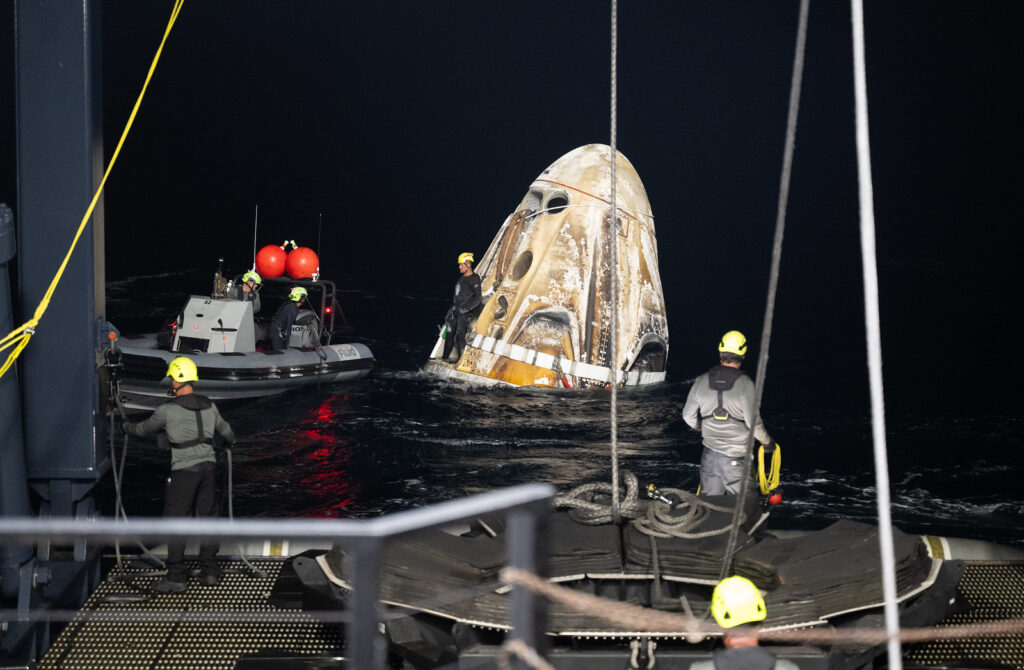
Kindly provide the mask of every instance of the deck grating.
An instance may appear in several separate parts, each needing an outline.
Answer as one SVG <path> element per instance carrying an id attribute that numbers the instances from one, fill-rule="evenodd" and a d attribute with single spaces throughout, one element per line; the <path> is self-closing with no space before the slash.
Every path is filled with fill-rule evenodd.
<path id="1" fill-rule="evenodd" d="M 968 563 L 958 586 L 960 593 L 970 606 L 969 611 L 953 615 L 940 622 L 939 627 L 972 624 L 1024 617 L 1024 563 Z M 917 645 L 904 651 L 907 661 L 913 664 L 928 667 L 999 667 L 1024 669 L 1024 633 L 1008 636 L 935 641 Z M 968 662 L 968 666 L 957 663 Z"/>
<path id="2" fill-rule="evenodd" d="M 184 594 L 156 594 L 142 603 L 114 603 L 106 601 L 108 596 L 136 592 L 148 593 L 148 587 L 159 578 L 142 569 L 129 585 L 108 575 L 61 633 L 38 665 L 39 670 L 62 669 L 87 670 L 116 668 L 129 670 L 214 669 L 231 670 L 241 656 L 269 650 L 286 652 L 292 655 L 337 656 L 342 648 L 341 624 L 324 624 L 300 610 L 276 608 L 268 600 L 283 563 L 280 559 L 253 559 L 252 563 L 266 576 L 252 576 L 240 560 L 222 560 L 223 579 L 216 587 L 203 586 L 193 580 Z"/>

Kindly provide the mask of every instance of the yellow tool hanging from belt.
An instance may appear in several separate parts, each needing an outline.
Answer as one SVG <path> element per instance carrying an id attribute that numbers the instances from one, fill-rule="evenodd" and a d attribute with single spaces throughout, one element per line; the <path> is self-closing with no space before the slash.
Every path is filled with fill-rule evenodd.
<path id="1" fill-rule="evenodd" d="M 760 445 L 758 453 L 758 469 L 760 489 L 763 495 L 768 495 L 779 486 L 780 481 L 781 461 L 781 448 L 777 442 L 771 456 L 770 472 L 766 476 L 764 458 L 764 445 Z"/>

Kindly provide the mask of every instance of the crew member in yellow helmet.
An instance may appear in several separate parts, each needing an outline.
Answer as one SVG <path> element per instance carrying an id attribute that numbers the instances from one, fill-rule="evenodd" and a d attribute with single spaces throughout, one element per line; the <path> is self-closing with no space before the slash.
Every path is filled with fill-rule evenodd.
<path id="1" fill-rule="evenodd" d="M 294 287 L 289 290 L 288 299 L 278 309 L 275 313 L 269 328 L 269 333 L 272 349 L 280 351 L 288 348 L 291 335 L 292 327 L 297 317 L 299 309 L 308 294 L 307 290 L 302 287 Z"/>
<path id="2" fill-rule="evenodd" d="M 446 323 L 449 333 L 445 341 L 443 353 L 443 358 L 447 360 L 454 349 L 454 362 L 461 358 L 466 342 L 469 321 L 479 315 L 482 306 L 481 279 L 473 270 L 474 256 L 469 252 L 463 252 L 458 257 L 458 269 L 460 277 L 456 283 L 453 300 L 453 304 L 446 317 Z"/>
<path id="3" fill-rule="evenodd" d="M 733 330 L 723 335 L 718 345 L 720 363 L 696 378 L 690 390 L 682 412 L 683 418 L 690 427 L 701 432 L 703 447 L 700 470 L 700 491 L 707 495 L 735 494 L 739 493 L 749 430 L 753 426 L 755 438 L 764 445 L 766 454 L 774 451 L 775 443 L 766 431 L 760 416 L 755 411 L 755 384 L 740 368 L 747 353 L 747 340 L 741 332 Z"/>
<path id="4" fill-rule="evenodd" d="M 213 447 L 215 432 L 231 445 L 236 441 L 230 426 L 221 416 L 215 404 L 208 397 L 194 393 L 194 385 L 198 380 L 198 368 L 192 360 L 182 356 L 171 360 L 165 376 L 170 377 L 173 398 L 161 404 L 149 418 L 139 423 L 125 423 L 123 427 L 127 434 L 139 437 L 165 431 L 166 439 L 157 438 L 158 444 L 170 445 L 171 469 L 165 493 L 164 517 L 216 517 L 216 458 Z M 188 580 L 184 565 L 185 542 L 168 542 L 167 575 L 150 587 L 156 593 L 180 593 L 187 590 Z M 199 582 L 206 585 L 216 585 L 220 578 L 220 570 L 216 561 L 217 543 L 206 543 L 199 548 L 202 565 Z"/>
<path id="5" fill-rule="evenodd" d="M 777 659 L 769 652 L 758 646 L 757 632 L 750 624 L 763 621 L 767 614 L 765 603 L 757 587 L 749 580 L 740 576 L 731 576 L 719 582 L 712 595 L 711 612 L 718 625 L 725 629 L 724 640 L 725 649 L 715 651 L 711 660 L 695 662 L 689 666 L 691 670 L 798 670 L 798 666 L 793 662 L 783 659 Z"/>
<path id="6" fill-rule="evenodd" d="M 249 270 L 227 291 L 226 298 L 252 302 L 253 315 L 259 313 L 261 306 L 259 291 L 262 285 L 262 279 L 258 273 L 253 270 Z"/>

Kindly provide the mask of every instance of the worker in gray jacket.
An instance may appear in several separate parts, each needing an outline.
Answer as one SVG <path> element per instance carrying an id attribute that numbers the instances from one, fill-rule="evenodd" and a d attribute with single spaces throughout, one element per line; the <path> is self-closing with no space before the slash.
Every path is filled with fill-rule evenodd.
<path id="1" fill-rule="evenodd" d="M 193 385 L 198 379 L 197 366 L 188 357 L 177 357 L 170 362 L 166 376 L 171 377 L 173 398 L 161 404 L 148 419 L 141 422 L 124 424 L 124 432 L 137 437 L 165 431 L 158 439 L 158 444 L 169 444 L 171 455 L 171 472 L 165 490 L 164 517 L 187 517 L 193 514 L 199 518 L 217 516 L 216 459 L 213 446 L 215 432 L 231 445 L 236 441 L 230 426 L 221 416 L 215 404 L 207 397 L 194 393 Z M 153 591 L 160 593 L 181 593 L 187 589 L 187 578 L 184 565 L 184 542 L 168 542 L 167 575 L 152 586 Z M 203 544 L 200 550 L 202 564 L 200 582 L 211 587 L 219 582 L 220 572 L 216 559 L 218 544 Z"/>
<path id="2" fill-rule="evenodd" d="M 766 453 L 771 453 L 776 447 L 755 410 L 755 390 L 753 381 L 739 369 L 747 351 L 746 337 L 738 331 L 728 331 L 718 345 L 720 364 L 696 378 L 691 388 L 682 412 L 683 418 L 690 427 L 701 432 L 704 448 L 701 459 L 700 474 L 700 492 L 707 495 L 735 494 L 739 492 L 749 431 L 753 427 L 755 438 L 764 445 Z"/>
<path id="3" fill-rule="evenodd" d="M 259 294 L 259 290 L 262 284 L 262 279 L 259 274 L 252 270 L 247 272 L 242 276 L 240 281 L 229 289 L 226 297 L 232 299 L 252 302 L 253 315 L 260 313 L 261 303 Z"/>

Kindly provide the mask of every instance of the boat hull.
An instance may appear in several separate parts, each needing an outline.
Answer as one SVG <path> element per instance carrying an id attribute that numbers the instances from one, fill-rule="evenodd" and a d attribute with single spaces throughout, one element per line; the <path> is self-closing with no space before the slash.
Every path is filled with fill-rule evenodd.
<path id="1" fill-rule="evenodd" d="M 198 367 L 199 380 L 196 390 L 214 400 L 231 400 L 271 396 L 306 386 L 354 380 L 367 376 L 375 363 L 370 349 L 358 342 L 309 348 L 268 351 L 188 354 Z M 169 397 L 170 383 L 166 373 L 168 362 L 181 354 L 157 348 L 155 335 L 127 339 L 119 348 L 122 366 L 118 374 L 119 401 L 126 409 L 141 410 L 153 409 Z"/>

